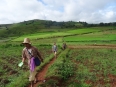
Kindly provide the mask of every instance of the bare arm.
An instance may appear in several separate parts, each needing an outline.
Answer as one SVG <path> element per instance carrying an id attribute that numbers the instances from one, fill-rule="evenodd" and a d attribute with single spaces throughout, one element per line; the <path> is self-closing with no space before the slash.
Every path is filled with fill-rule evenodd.
<path id="1" fill-rule="evenodd" d="M 24 58 L 22 58 L 22 62 L 24 63 L 26 59 Z"/>
<path id="2" fill-rule="evenodd" d="M 26 59 L 26 56 L 24 50 L 22 52 L 22 62 L 24 63 Z"/>

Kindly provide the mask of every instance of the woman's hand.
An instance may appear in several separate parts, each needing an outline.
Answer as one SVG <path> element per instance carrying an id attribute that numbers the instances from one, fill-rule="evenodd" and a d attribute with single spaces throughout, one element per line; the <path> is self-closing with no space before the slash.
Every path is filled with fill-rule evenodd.
<path id="1" fill-rule="evenodd" d="M 25 58 L 23 58 L 22 60 L 23 64 L 25 62 Z"/>

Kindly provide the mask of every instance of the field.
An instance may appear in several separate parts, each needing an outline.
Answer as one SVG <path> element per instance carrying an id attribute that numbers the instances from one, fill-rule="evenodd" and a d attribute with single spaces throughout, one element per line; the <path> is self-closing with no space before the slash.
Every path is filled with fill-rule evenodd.
<path id="1" fill-rule="evenodd" d="M 82 34 L 94 32 L 98 32 L 103 30 L 101 29 L 97 28 L 99 29 L 93 28 L 87 28 L 83 29 L 77 29 L 62 31 L 57 32 L 59 31 L 54 32 L 56 31 L 50 32 L 43 32 L 34 34 L 26 35 L 20 37 L 13 40 L 14 41 L 22 41 L 24 37 L 28 37 L 32 39 L 36 39 L 45 38 L 58 37 L 70 36 Z"/>
<path id="2" fill-rule="evenodd" d="M 116 72 L 115 68 L 116 68 L 115 64 L 116 58 L 115 60 L 116 53 L 115 55 L 116 50 L 112 49 L 67 49 L 60 55 L 55 63 L 50 67 L 46 76 L 48 79 L 46 83 L 40 87 L 46 87 L 44 86 L 51 85 L 48 87 L 52 87 L 54 85 L 49 83 L 51 82 L 49 81 L 53 81 L 55 86 L 56 87 L 116 87 L 113 85 L 116 85 L 115 80 L 116 82 Z"/>
<path id="3" fill-rule="evenodd" d="M 27 80 L 26 77 L 29 78 L 26 76 L 30 73 L 28 72 L 27 74 L 28 69 L 29 68 L 25 66 L 27 66 L 27 61 L 26 64 L 25 63 L 24 67 L 20 68 L 18 67 L 18 63 L 20 63 L 22 59 L 21 58 L 21 54 L 23 47 L 24 46 L 17 45 L 5 44 L 7 45 L 3 45 L 0 47 L 0 51 L 1 49 L 2 51 L 0 54 L 0 65 L 1 63 L 0 70 L 0 87 L 16 87 L 17 84 L 17 86 L 19 85 L 19 87 L 21 87 L 26 84 L 26 83 L 22 83 L 21 86 L 19 84 L 21 80 L 24 79 L 24 81 L 23 82 L 27 82 L 28 78 Z M 48 62 L 49 62 L 50 58 L 52 58 L 52 56 L 50 56 L 51 52 L 51 46 L 36 46 L 40 49 L 38 50 L 41 50 L 41 53 L 45 61 L 43 65 L 42 66 Z M 41 68 L 40 66 L 39 68 Z M 25 72 L 27 73 L 24 73 Z"/>
<path id="4" fill-rule="evenodd" d="M 1 49 L 0 56 L 0 65 L 1 63 L 0 70 L 0 87 L 28 87 L 29 85 L 28 76 L 29 74 L 27 66 L 27 63 L 21 68 L 18 67 L 18 63 L 22 62 L 21 61 L 21 53 L 24 46 L 21 43 L 25 37 L 29 37 L 30 38 L 33 45 L 38 47 L 39 51 L 41 52 L 42 56 L 44 59 L 44 63 L 41 64 L 38 68 L 38 72 L 42 70 L 43 67 L 44 69 L 47 63 L 48 65 L 52 58 L 54 57 L 52 52 L 51 49 L 53 43 L 56 42 L 58 46 L 58 51 L 57 58 L 51 66 L 49 67 L 45 77 L 46 82 L 45 82 L 34 87 L 115 87 L 116 83 L 116 69 L 115 71 L 116 65 L 115 67 L 116 61 L 115 57 L 116 55 L 116 44 L 115 46 L 116 40 L 116 29 L 111 28 L 107 27 L 94 27 L 92 28 L 72 29 L 64 31 L 65 30 L 46 32 L 42 32 L 33 34 L 23 35 L 19 37 L 13 37 L 13 39 L 9 41 L 3 42 L 0 43 L 0 51 Z M 62 42 L 66 42 L 67 46 L 68 46 L 66 50 L 62 50 Z"/>
<path id="5" fill-rule="evenodd" d="M 116 30 L 108 30 L 110 31 L 106 31 L 98 33 L 95 32 L 94 34 L 94 32 L 90 34 L 78 35 L 67 37 L 64 38 L 65 41 L 71 42 L 71 41 L 75 42 L 78 41 L 76 42 L 82 41 L 83 42 L 92 41 L 96 42 L 94 41 L 104 41 L 108 42 L 111 41 L 115 41 L 116 39 Z"/>

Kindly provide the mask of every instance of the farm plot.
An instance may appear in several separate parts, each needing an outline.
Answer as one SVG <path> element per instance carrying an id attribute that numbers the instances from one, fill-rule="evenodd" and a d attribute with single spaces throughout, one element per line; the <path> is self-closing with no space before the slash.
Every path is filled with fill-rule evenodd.
<path id="1" fill-rule="evenodd" d="M 85 33 L 83 34 L 88 33 L 95 32 L 102 31 L 102 29 L 100 29 L 88 28 L 90 29 L 86 28 L 84 29 L 76 29 L 68 30 L 64 32 L 65 31 L 55 32 L 46 32 L 33 34 L 25 35 L 20 37 L 13 40 L 11 41 L 21 41 L 24 39 L 22 38 L 28 37 L 32 39 L 37 39 L 41 38 L 45 39 L 46 38 L 57 37 L 61 37 L 74 35 L 77 34 L 75 35 L 80 34 L 81 34 Z"/>
<path id="2" fill-rule="evenodd" d="M 21 68 L 18 67 L 18 63 L 20 63 L 22 59 L 21 60 L 21 55 L 23 47 L 23 46 L 11 44 L 8 44 L 0 46 L 0 51 L 1 49 L 0 56 L 0 65 L 1 63 L 0 70 L 0 87 L 23 87 L 25 83 L 26 86 L 26 83 L 24 82 L 28 82 L 28 78 L 29 70 L 27 66 L 27 62 L 26 61 L 25 65 Z M 43 58 L 44 58 L 45 61 L 47 57 L 48 58 L 51 54 L 51 46 L 49 45 L 43 46 L 39 46 L 39 45 L 37 46 L 41 53 Z M 18 84 L 21 80 L 22 81 L 21 84 Z M 16 83 L 17 85 L 16 84 L 15 86 L 11 84 Z M 20 85 L 22 84 L 22 86 L 18 86 Z"/>
<path id="3" fill-rule="evenodd" d="M 98 32 L 87 34 L 80 35 L 70 36 L 64 37 L 64 41 L 69 42 L 79 42 L 77 43 L 81 42 L 84 43 L 82 42 L 87 43 L 89 43 L 87 42 L 92 43 L 103 43 L 101 44 L 105 43 L 106 45 L 106 43 L 111 44 L 116 42 L 116 30 L 110 30 L 108 31 Z"/>
<path id="4" fill-rule="evenodd" d="M 116 69 L 115 71 L 116 65 L 115 67 L 116 61 L 116 50 L 114 49 L 67 49 L 59 55 L 59 56 L 55 62 L 48 70 L 48 72 L 46 76 L 46 83 L 43 84 L 38 87 L 47 87 L 45 86 L 51 87 L 55 86 L 56 87 L 114 87 L 116 84 Z"/>

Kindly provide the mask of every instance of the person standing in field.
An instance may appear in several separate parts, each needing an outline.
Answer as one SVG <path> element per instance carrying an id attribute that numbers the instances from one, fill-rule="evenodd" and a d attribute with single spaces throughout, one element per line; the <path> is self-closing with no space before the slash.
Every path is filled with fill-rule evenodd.
<path id="1" fill-rule="evenodd" d="M 63 43 L 62 48 L 64 51 L 67 47 L 66 43 Z"/>
<path id="2" fill-rule="evenodd" d="M 54 55 L 56 59 L 57 50 L 57 46 L 55 42 L 52 47 L 52 51 L 54 54 Z"/>
<path id="3" fill-rule="evenodd" d="M 36 67 L 38 66 L 34 66 L 33 70 L 31 67 L 33 66 L 31 64 L 35 62 L 31 59 L 37 57 L 39 58 L 41 62 L 43 62 L 43 58 L 42 58 L 40 53 L 36 47 L 32 46 L 32 45 L 29 38 L 24 38 L 24 40 L 22 44 L 25 46 L 22 51 L 22 62 L 24 63 L 27 58 L 28 60 L 28 67 L 30 68 L 29 72 L 30 71 L 29 81 L 31 82 L 31 87 L 33 87 L 33 84 L 37 82 L 36 73 L 37 75 Z"/>

